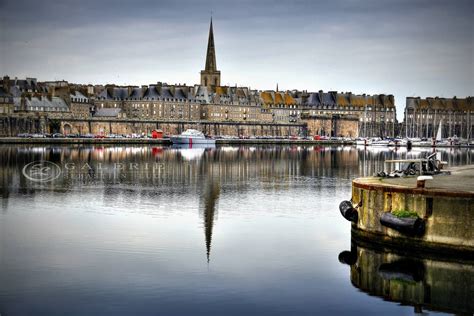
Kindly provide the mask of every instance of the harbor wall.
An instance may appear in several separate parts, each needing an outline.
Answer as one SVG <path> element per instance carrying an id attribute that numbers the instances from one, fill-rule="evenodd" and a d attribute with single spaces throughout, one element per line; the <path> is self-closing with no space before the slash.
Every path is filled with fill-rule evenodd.
<path id="1" fill-rule="evenodd" d="M 76 134 L 105 134 L 148 134 L 155 129 L 160 129 L 169 135 L 178 134 L 189 128 L 199 129 L 207 135 L 220 136 L 270 136 L 275 137 L 279 136 L 302 135 L 312 136 L 317 135 L 331 136 L 358 137 L 359 123 L 356 117 L 325 116 L 309 117 L 298 122 L 291 123 L 256 121 L 245 121 L 239 122 L 230 120 L 226 121 L 200 120 L 191 121 L 187 120 L 153 120 L 118 118 L 90 118 L 74 119 L 70 117 L 37 115 L 39 116 L 24 115 L 10 116 L 0 115 L 0 137 L 11 137 L 23 133 L 53 133 Z"/>
<path id="2" fill-rule="evenodd" d="M 307 125 L 308 135 L 320 135 L 338 137 L 348 137 L 355 138 L 359 136 L 359 121 L 358 117 L 347 117 L 329 116 L 320 115 L 312 117 L 304 119 Z"/>
<path id="3" fill-rule="evenodd" d="M 474 197 L 472 193 L 466 192 L 435 190 L 429 190 L 386 185 L 368 184 L 358 179 L 353 181 L 352 192 L 353 203 L 362 203 L 358 210 L 358 221 L 352 224 L 353 235 L 363 238 L 367 238 L 375 242 L 381 242 L 403 247 L 417 248 L 427 250 L 447 252 L 458 251 L 474 254 Z M 416 212 L 418 216 L 424 220 L 426 226 L 424 234 L 420 236 L 408 236 L 396 230 L 384 226 L 379 222 L 383 212 L 400 211 L 402 210 Z"/>
<path id="4" fill-rule="evenodd" d="M 167 145 L 172 144 L 169 138 L 156 139 L 150 138 L 32 138 L 10 137 L 0 137 L 0 144 L 113 144 L 117 145 L 126 144 L 147 144 L 154 145 L 158 144 Z M 285 139 L 216 139 L 216 145 L 305 145 L 309 146 L 314 145 L 323 146 L 342 145 L 353 145 L 354 141 L 338 140 L 325 140 Z"/>
<path id="5" fill-rule="evenodd" d="M 298 135 L 302 133 L 305 129 L 304 125 L 286 124 L 277 124 L 239 123 L 197 122 L 163 122 L 157 121 L 153 122 L 139 121 L 96 121 L 91 120 L 87 121 L 61 121 L 61 132 L 64 133 L 84 134 L 88 133 L 95 134 L 139 134 L 143 133 L 148 134 L 155 129 L 161 129 L 167 135 L 174 135 L 182 133 L 187 129 L 197 129 L 208 135 L 216 136 L 217 135 L 242 136 L 281 136 Z"/>
<path id="6" fill-rule="evenodd" d="M 0 137 L 14 137 L 22 133 L 49 133 L 106 135 L 113 134 L 148 134 L 155 129 L 161 129 L 167 135 L 172 135 L 179 134 L 187 129 L 191 128 L 200 130 L 208 135 L 217 136 L 274 136 L 307 135 L 307 127 L 306 123 L 275 123 L 251 121 L 247 122 L 238 122 L 226 121 L 220 122 L 216 121 L 156 120 L 102 118 L 76 119 L 56 117 L 54 118 L 42 116 L 33 117 L 31 116 L 19 116 L 17 117 L 0 117 Z"/>

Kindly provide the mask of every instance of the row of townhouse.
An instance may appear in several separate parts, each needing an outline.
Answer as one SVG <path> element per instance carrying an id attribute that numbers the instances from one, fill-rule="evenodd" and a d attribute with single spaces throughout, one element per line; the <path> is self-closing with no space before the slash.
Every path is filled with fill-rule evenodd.
<path id="1" fill-rule="evenodd" d="M 202 104 L 204 100 L 200 96 L 198 87 L 179 85 L 168 85 L 159 83 L 146 86 L 122 86 L 108 85 L 95 97 L 94 104 L 95 108 L 94 115 L 102 113 L 102 109 L 111 108 L 117 109 L 117 116 L 132 119 L 159 120 L 167 120 L 194 121 L 202 119 Z"/>
<path id="2" fill-rule="evenodd" d="M 272 122 L 272 117 L 262 112 L 258 91 L 242 87 L 218 87 L 213 91 L 204 86 L 198 85 L 193 86 L 179 85 L 170 85 L 159 83 L 146 86 L 125 86 L 125 87 L 110 85 L 105 86 L 102 92 L 98 94 L 94 102 L 95 107 L 99 113 L 105 108 L 115 108 L 120 109 L 120 115 L 127 118 L 157 120 L 180 120 L 195 121 L 199 120 L 236 122 L 249 121 L 261 121 Z"/>
<path id="3" fill-rule="evenodd" d="M 77 119 L 85 119 L 93 117 L 101 117 L 131 119 L 154 121 L 201 121 L 224 122 L 251 122 L 297 124 L 322 117 L 355 118 L 359 121 L 358 134 L 364 136 L 385 136 L 394 134 L 396 115 L 393 95 L 358 95 L 350 93 L 339 93 L 335 91 L 324 92 L 290 91 L 259 91 L 244 87 L 219 86 L 210 88 L 202 85 L 189 86 L 180 84 L 170 85 L 159 82 L 155 84 L 139 86 L 94 85 L 84 85 L 70 84 L 65 81 L 47 82 L 39 82 L 31 78 L 21 80 L 4 77 L 0 86 L 0 102 L 7 99 L 9 106 L 0 106 L 0 113 L 24 112 L 31 113 L 47 113 L 49 117 L 71 117 Z"/>
<path id="4" fill-rule="evenodd" d="M 379 95 L 368 95 L 364 94 L 360 95 L 354 94 L 350 92 L 339 93 L 335 91 L 326 92 L 320 91 L 316 93 L 306 93 L 302 95 L 303 103 L 303 117 L 317 117 L 323 115 L 329 115 L 339 117 L 354 117 L 359 120 L 358 129 L 358 135 L 363 137 L 380 136 L 384 137 L 391 136 L 395 136 L 397 123 L 396 118 L 396 109 L 393 95 L 377 94 Z"/>
<path id="5" fill-rule="evenodd" d="M 407 137 L 424 138 L 431 138 L 436 137 L 439 127 L 441 126 L 442 137 L 446 138 L 455 136 L 463 138 L 472 138 L 474 135 L 473 131 L 474 121 L 474 97 L 459 98 L 455 97 L 451 98 L 429 97 L 425 98 L 415 97 L 406 97 L 406 106 L 404 114 L 404 121 L 402 125 L 402 134 Z"/>
<path id="6" fill-rule="evenodd" d="M 88 94 L 75 89 L 65 81 L 58 82 L 54 84 L 51 82 L 39 83 L 35 78 L 17 79 L 10 79 L 7 75 L 0 81 L 0 114 L 26 113 L 41 114 L 47 115 L 50 118 L 64 118 L 68 117 L 85 118 L 90 117 L 91 109 L 90 99 L 84 94 Z"/>

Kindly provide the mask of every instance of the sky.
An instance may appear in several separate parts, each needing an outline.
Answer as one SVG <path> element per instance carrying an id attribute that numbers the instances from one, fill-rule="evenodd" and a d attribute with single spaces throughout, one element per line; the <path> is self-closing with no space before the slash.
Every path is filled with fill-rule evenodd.
<path id="1" fill-rule="evenodd" d="M 204 67 L 210 17 L 212 11 L 217 60 L 217 67 L 221 72 L 221 84 L 245 86 L 260 90 L 275 89 L 278 82 L 279 90 L 335 91 L 372 94 L 395 94 L 398 116 L 402 117 L 406 96 L 466 97 L 474 95 L 474 1 L 470 0 L 344 0 L 321 1 L 227 0 L 138 0 L 134 1 L 64 0 L 0 0 L 0 74 L 18 78 L 33 77 L 41 81 L 64 80 L 75 83 L 144 85 L 158 82 L 196 84 L 200 81 L 199 73 Z"/>

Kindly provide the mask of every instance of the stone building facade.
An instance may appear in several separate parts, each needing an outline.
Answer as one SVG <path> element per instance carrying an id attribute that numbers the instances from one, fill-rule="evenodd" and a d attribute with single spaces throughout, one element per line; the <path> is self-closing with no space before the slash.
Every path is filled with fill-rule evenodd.
<path id="1" fill-rule="evenodd" d="M 316 135 L 354 137 L 361 135 L 374 136 L 393 136 L 394 132 L 395 109 L 392 96 L 378 95 L 373 96 L 355 95 L 350 93 L 324 92 L 309 93 L 305 91 L 258 91 L 243 87 L 220 86 L 211 88 L 199 85 L 190 86 L 161 83 L 141 86 L 123 86 L 111 85 L 92 87 L 71 84 L 59 87 L 36 82 L 32 93 L 22 86 L 15 86 L 9 93 L 5 91 L 6 100 L 13 100 L 13 116 L 18 115 L 35 118 L 43 116 L 47 125 L 50 120 L 57 126 L 56 120 L 65 120 L 111 119 L 162 123 L 171 122 L 178 124 L 185 122 L 201 122 L 222 123 L 220 129 L 210 128 L 211 132 L 222 131 L 223 135 L 241 135 L 238 128 L 228 128 L 229 124 L 245 123 L 308 126 L 303 129 L 298 129 L 298 134 L 311 136 Z M 75 123 L 65 130 L 59 130 L 55 127 L 47 127 L 28 132 L 68 132 L 79 133 L 88 129 L 74 129 Z M 270 135 L 271 129 L 243 128 L 249 135 Z M 295 134 L 284 134 L 283 130 L 276 128 L 274 136 L 287 136 Z M 129 127 L 120 130 L 135 132 L 136 128 Z M 176 127 L 168 132 L 180 129 Z"/>
<path id="2" fill-rule="evenodd" d="M 14 112 L 14 103 L 12 95 L 6 92 L 6 90 L 2 87 L 0 87 L 0 115 L 12 115 Z"/>
<path id="3" fill-rule="evenodd" d="M 456 136 L 462 138 L 472 138 L 474 135 L 473 131 L 474 121 L 474 97 L 460 98 L 455 97 L 451 98 L 428 97 L 423 99 L 419 97 L 406 97 L 406 106 L 404 114 L 404 121 L 402 125 L 402 135 L 412 138 L 435 138 L 441 122 L 441 127 L 442 137 L 445 138 Z"/>
<path id="4" fill-rule="evenodd" d="M 313 115 L 308 117 L 304 119 L 308 135 L 317 135 L 335 137 L 347 137 L 354 138 L 359 136 L 358 129 L 359 121 L 357 117 L 353 116 L 346 115 L 342 116 L 336 115 Z"/>
<path id="5" fill-rule="evenodd" d="M 91 105 L 89 98 L 83 94 L 79 91 L 75 91 L 71 92 L 69 99 L 70 99 L 70 108 L 71 116 L 75 118 L 81 118 L 86 119 L 91 117 L 91 114 L 93 109 L 93 105 Z"/>
<path id="6" fill-rule="evenodd" d="M 260 91 L 238 86 L 221 86 L 221 73 L 217 69 L 213 27 L 211 19 L 206 57 L 205 68 L 201 73 L 201 84 L 194 85 L 157 83 L 143 86 L 93 85 L 72 84 L 65 81 L 38 82 L 33 77 L 21 80 L 4 77 L 0 85 L 0 134 L 13 136 L 19 133 L 45 132 L 118 134 L 149 133 L 152 129 L 161 128 L 167 134 L 175 134 L 187 127 L 198 128 L 211 135 L 258 136 L 286 136 L 295 135 L 310 136 L 317 135 L 350 137 L 365 136 L 394 136 L 396 115 L 393 95 L 357 95 L 350 93 L 327 92 L 287 91 Z"/>
<path id="7" fill-rule="evenodd" d="M 344 127 L 343 128 L 351 131 L 350 133 L 338 132 L 331 136 L 370 137 L 394 137 L 396 128 L 396 109 L 393 95 L 357 95 L 350 92 L 340 93 L 333 91 L 326 92 L 321 91 L 314 93 L 303 92 L 302 95 L 303 102 L 301 115 L 305 120 L 328 116 L 332 117 L 333 124 L 338 124 L 333 121 L 350 121 L 359 120 L 356 127 L 352 122 L 348 128 Z"/>

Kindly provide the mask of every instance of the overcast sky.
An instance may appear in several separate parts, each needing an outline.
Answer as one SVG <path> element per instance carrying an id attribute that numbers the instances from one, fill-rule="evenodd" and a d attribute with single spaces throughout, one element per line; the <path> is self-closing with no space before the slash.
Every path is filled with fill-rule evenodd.
<path id="1" fill-rule="evenodd" d="M 0 73 L 20 78 L 35 77 L 39 80 L 64 80 L 77 83 L 149 84 L 157 82 L 199 84 L 199 72 L 204 66 L 210 15 L 212 9 L 218 69 L 222 71 L 222 85 L 239 85 L 259 89 L 275 89 L 277 82 L 282 89 L 351 91 L 355 93 L 382 93 L 395 95 L 399 116 L 403 110 L 406 96 L 425 96 L 462 97 L 474 94 L 474 0 L 439 0 L 297 1 L 220 0 L 216 1 L 142 0 L 134 1 L 64 0 L 60 1 L 40 0 L 31 1 L 15 0 L 0 0 Z"/>

